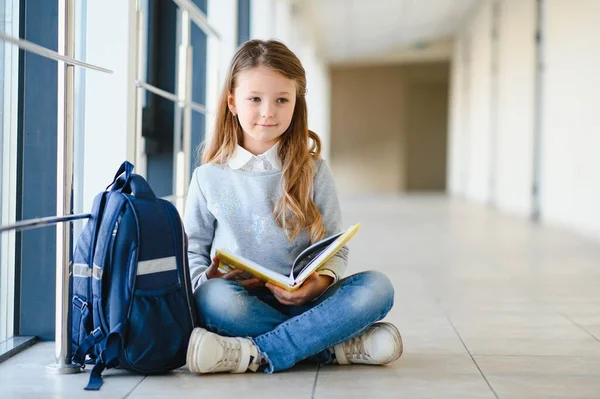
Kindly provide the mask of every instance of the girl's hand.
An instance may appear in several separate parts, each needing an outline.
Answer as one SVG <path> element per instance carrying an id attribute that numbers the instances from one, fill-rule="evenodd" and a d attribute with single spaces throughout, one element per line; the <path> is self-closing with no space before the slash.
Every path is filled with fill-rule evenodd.
<path id="1" fill-rule="evenodd" d="M 222 273 L 218 270 L 219 268 L 220 260 L 216 257 L 214 257 L 211 264 L 205 272 L 207 279 L 218 278 L 229 280 L 236 280 L 236 277 L 242 273 L 243 273 L 243 270 L 237 269 L 227 273 Z M 251 278 L 253 279 L 249 279 L 238 281 L 244 288 L 249 289 L 255 289 L 264 286 L 264 283 L 260 280 L 256 278 Z"/>
<path id="2" fill-rule="evenodd" d="M 312 300 L 322 294 L 325 290 L 332 283 L 333 279 L 329 276 L 323 275 L 319 275 L 315 272 L 306 279 L 300 288 L 292 292 L 287 291 L 268 282 L 265 285 L 273 294 L 278 301 L 283 304 L 286 305 L 300 306 Z"/>

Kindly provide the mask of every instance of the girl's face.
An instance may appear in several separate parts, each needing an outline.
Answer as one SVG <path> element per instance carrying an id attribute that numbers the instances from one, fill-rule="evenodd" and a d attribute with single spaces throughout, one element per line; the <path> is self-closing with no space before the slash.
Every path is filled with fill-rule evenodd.
<path id="1" fill-rule="evenodd" d="M 296 82 L 262 65 L 239 73 L 236 79 L 234 93 L 228 96 L 228 104 L 232 113 L 236 114 L 243 130 L 244 138 L 243 147 L 247 150 L 256 155 L 263 153 L 276 144 L 282 134 L 287 130 L 291 123 L 296 101 Z"/>

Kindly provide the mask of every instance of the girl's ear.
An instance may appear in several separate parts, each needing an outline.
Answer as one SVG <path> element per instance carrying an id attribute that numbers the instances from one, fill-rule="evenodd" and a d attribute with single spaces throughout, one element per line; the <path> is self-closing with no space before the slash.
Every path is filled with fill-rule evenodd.
<path id="1" fill-rule="evenodd" d="M 227 97 L 227 101 L 230 112 L 235 115 L 236 113 L 237 115 L 235 104 L 235 100 L 234 96 L 230 93 Z"/>

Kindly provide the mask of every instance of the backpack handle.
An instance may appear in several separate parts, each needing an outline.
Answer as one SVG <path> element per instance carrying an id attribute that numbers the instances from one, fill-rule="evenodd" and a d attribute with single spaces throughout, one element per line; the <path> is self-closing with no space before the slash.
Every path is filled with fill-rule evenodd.
<path id="1" fill-rule="evenodd" d="M 125 194 L 131 194 L 138 198 L 150 199 L 151 200 L 156 200 L 156 197 L 154 193 L 146 180 L 142 176 L 135 174 L 131 174 L 128 179 L 124 177 L 126 176 L 121 176 L 113 187 L 113 190 L 115 190 Z"/>
<path id="2" fill-rule="evenodd" d="M 107 191 L 111 186 L 114 186 L 117 181 L 121 176 L 124 172 L 125 176 L 125 181 L 129 180 L 132 174 L 134 167 L 135 166 L 128 161 L 124 161 L 116 173 L 112 182 L 106 188 Z"/>
<path id="3" fill-rule="evenodd" d="M 157 199 L 148 183 L 142 176 L 132 173 L 135 166 L 126 160 L 120 167 L 116 174 L 112 183 L 108 187 L 112 191 L 117 191 L 126 194 L 131 194 L 139 198 L 143 198 L 153 200 Z"/>

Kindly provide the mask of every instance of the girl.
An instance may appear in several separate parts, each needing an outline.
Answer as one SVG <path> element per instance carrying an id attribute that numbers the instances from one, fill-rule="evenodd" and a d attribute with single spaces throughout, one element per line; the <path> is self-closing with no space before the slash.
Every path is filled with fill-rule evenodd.
<path id="1" fill-rule="evenodd" d="M 341 279 L 347 262 L 348 249 L 343 248 L 292 293 L 256 279 L 237 281 L 240 269 L 223 275 L 219 270 L 219 260 L 211 256 L 217 248 L 227 249 L 284 274 L 289 274 L 291 265 L 296 256 L 311 243 L 343 230 L 339 205 L 331 172 L 325 161 L 320 158 L 320 141 L 317 135 L 307 129 L 306 84 L 305 72 L 298 58 L 281 42 L 252 40 L 242 45 L 233 58 L 219 104 L 215 132 L 202 155 L 203 165 L 195 170 L 190 185 L 184 220 L 189 240 L 189 260 L 193 287 L 203 328 L 196 328 L 191 335 L 187 357 L 188 368 L 196 373 L 255 371 L 263 365 L 267 372 L 284 370 L 305 359 L 323 363 L 385 364 L 396 360 L 402 354 L 402 342 L 398 330 L 390 323 L 373 323 L 383 318 L 393 305 L 394 290 L 388 278 L 376 271 L 360 273 Z"/>

